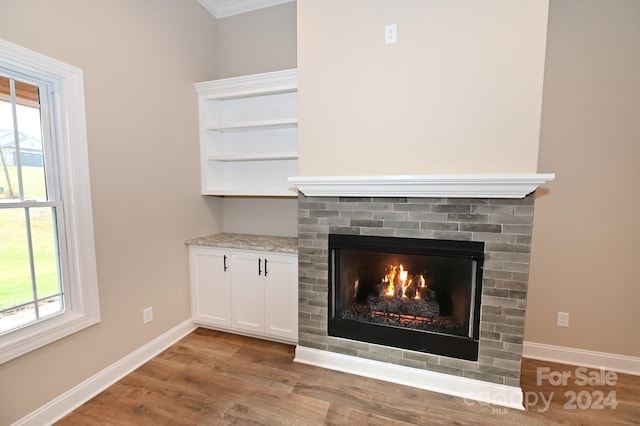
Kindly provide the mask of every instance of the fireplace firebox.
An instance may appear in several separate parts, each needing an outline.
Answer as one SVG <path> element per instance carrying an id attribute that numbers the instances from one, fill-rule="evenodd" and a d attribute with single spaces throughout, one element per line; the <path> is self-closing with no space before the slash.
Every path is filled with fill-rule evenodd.
<path id="1" fill-rule="evenodd" d="M 337 337 L 468 360 L 478 360 L 478 351 L 482 277 L 484 254 L 484 242 L 352 235 L 329 234 L 329 298 L 328 335 Z"/>

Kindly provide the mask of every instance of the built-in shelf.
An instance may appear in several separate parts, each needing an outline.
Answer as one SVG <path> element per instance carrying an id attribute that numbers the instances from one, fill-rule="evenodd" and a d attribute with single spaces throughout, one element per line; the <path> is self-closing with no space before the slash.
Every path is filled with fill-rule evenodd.
<path id="1" fill-rule="evenodd" d="M 289 177 L 289 182 L 297 187 L 299 191 L 308 196 L 358 196 L 387 197 L 439 197 L 462 198 L 522 198 L 534 191 L 542 184 L 555 178 L 555 174 L 455 174 L 421 175 L 365 176 L 331 176 Z"/>
<path id="2" fill-rule="evenodd" d="M 297 190 L 287 181 L 287 177 L 296 175 L 298 163 L 297 128 L 297 73 L 295 69 L 204 82 L 194 84 L 199 96 L 202 194 L 224 196 L 297 196 Z"/>

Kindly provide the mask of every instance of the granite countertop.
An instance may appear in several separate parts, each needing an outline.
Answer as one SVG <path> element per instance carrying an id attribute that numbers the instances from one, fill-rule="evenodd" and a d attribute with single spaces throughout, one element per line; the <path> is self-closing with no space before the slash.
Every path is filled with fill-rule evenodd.
<path id="1" fill-rule="evenodd" d="M 202 246 L 226 248 L 252 250 L 281 253 L 285 253 L 298 254 L 298 239 L 294 237 L 269 236 L 263 235 L 240 234 L 228 233 L 220 233 L 192 239 L 186 241 L 186 245 L 197 246 Z"/>

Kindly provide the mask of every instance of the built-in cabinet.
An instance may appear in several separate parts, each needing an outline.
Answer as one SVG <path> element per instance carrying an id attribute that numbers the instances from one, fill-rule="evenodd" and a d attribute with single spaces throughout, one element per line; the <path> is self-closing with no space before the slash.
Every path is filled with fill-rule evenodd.
<path id="1" fill-rule="evenodd" d="M 189 249 L 192 307 L 192 315 L 195 322 L 201 325 L 281 341 L 296 343 L 298 326 L 298 260 L 295 254 L 248 250 L 196 246 L 192 245 Z"/>
<path id="2" fill-rule="evenodd" d="M 287 177 L 298 176 L 297 120 L 297 71 L 293 69 L 203 82 L 194 85 L 198 94 L 199 102 L 201 170 L 202 194 L 224 196 L 297 196 L 297 190 L 287 181 Z"/>

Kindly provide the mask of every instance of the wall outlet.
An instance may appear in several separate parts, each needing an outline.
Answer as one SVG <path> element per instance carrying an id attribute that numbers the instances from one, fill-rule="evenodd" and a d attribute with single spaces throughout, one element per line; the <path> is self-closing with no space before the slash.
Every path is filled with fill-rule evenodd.
<path id="1" fill-rule="evenodd" d="M 557 326 L 560 327 L 568 327 L 569 325 L 569 313 L 563 312 L 558 312 L 557 315 Z"/>
<path id="2" fill-rule="evenodd" d="M 152 307 L 148 307 L 143 310 L 143 323 L 146 324 L 152 321 L 153 319 L 153 314 Z"/>
<path id="3" fill-rule="evenodd" d="M 385 44 L 392 44 L 397 42 L 397 24 L 389 24 L 385 26 Z"/>

